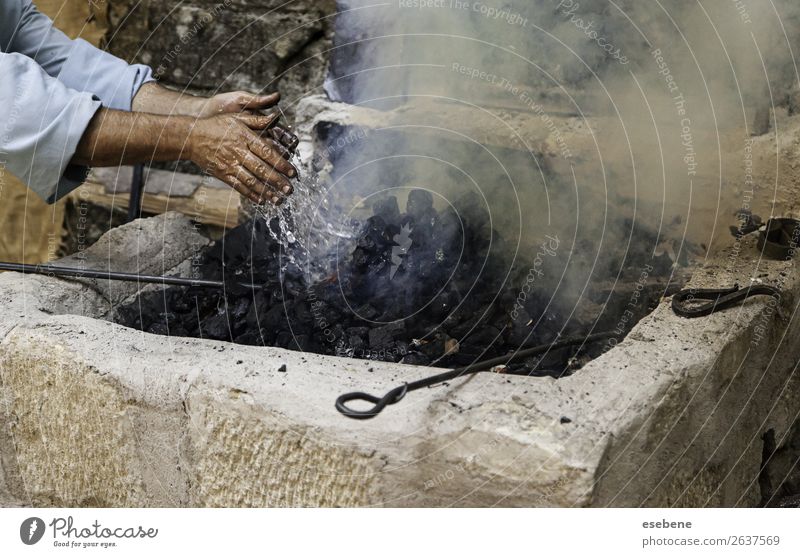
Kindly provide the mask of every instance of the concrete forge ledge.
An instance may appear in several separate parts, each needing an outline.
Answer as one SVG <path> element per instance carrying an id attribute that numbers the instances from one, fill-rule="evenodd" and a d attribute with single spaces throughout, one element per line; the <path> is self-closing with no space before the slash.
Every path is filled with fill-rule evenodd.
<path id="1" fill-rule="evenodd" d="M 755 277 L 784 283 L 783 318 L 767 312 L 766 299 L 751 299 L 742 307 L 692 321 L 674 317 L 666 302 L 640 324 L 623 343 L 570 378 L 559 380 L 482 375 L 412 394 L 373 421 L 357 422 L 340 417 L 332 405 L 337 394 L 355 389 L 381 393 L 401 381 L 424 376 L 433 370 L 192 339 L 158 337 L 103 321 L 112 306 L 133 293 L 136 287 L 5 273 L 0 280 L 0 500 L 36 505 L 79 506 L 448 506 L 750 505 L 760 501 L 758 478 L 764 431 L 773 430 L 780 444 L 800 408 L 795 365 L 800 333 L 794 313 L 799 285 L 795 267 L 783 262 L 755 262 L 755 248 L 746 240 L 737 265 L 745 273 L 734 276 L 724 270 L 729 254 L 719 253 L 695 279 L 695 286 L 725 285 Z M 113 230 L 87 252 L 86 266 L 109 260 L 153 273 L 178 268 L 203 241 L 184 218 L 170 213 Z"/>

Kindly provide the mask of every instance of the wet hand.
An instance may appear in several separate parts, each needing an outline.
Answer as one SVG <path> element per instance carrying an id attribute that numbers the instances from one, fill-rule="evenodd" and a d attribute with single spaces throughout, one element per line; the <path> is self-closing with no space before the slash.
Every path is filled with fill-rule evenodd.
<path id="1" fill-rule="evenodd" d="M 207 99 L 199 99 L 195 112 L 199 118 L 206 118 L 223 114 L 233 114 L 260 115 L 262 110 L 266 110 L 275 107 L 281 99 L 280 93 L 273 93 L 265 95 L 256 95 L 245 92 L 239 91 L 219 94 Z M 287 159 L 293 154 L 299 143 L 299 139 L 291 130 L 276 123 L 267 130 L 265 134 L 282 147 L 281 154 Z"/>
<path id="2" fill-rule="evenodd" d="M 206 99 L 198 99 L 199 104 L 196 113 L 199 118 L 207 118 L 223 114 L 242 113 L 246 111 L 255 112 L 272 108 L 276 106 L 280 100 L 280 94 L 276 92 L 268 95 L 256 95 L 240 91 L 238 92 L 222 93 Z"/>
<path id="3" fill-rule="evenodd" d="M 282 141 L 273 139 L 274 131 L 279 115 L 275 113 L 268 115 L 246 114 L 224 114 L 197 120 L 189 136 L 188 145 L 189 158 L 207 172 L 224 182 L 255 203 L 260 204 L 268 201 L 279 206 L 293 190 L 290 179 L 297 177 L 297 169 L 286 160 L 286 147 Z"/>

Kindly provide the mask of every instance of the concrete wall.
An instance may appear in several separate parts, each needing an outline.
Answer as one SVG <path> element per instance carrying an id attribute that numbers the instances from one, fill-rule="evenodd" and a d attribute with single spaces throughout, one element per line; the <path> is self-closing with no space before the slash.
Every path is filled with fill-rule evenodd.
<path id="1" fill-rule="evenodd" d="M 747 505 L 760 501 L 759 480 L 763 432 L 771 429 L 781 447 L 800 408 L 795 369 L 799 330 L 794 314 L 800 282 L 792 263 L 759 261 L 749 238 L 739 246 L 737 272 L 728 271 L 731 252 L 717 253 L 695 279 L 694 286 L 719 286 L 756 277 L 784 288 L 779 316 L 762 297 L 704 319 L 690 321 L 674 316 L 666 301 L 619 346 L 571 377 L 560 380 L 482 375 L 414 393 L 373 421 L 355 422 L 341 417 L 332 406 L 337 394 L 353 390 L 381 393 L 401 381 L 423 377 L 434 370 L 207 341 L 149 335 L 97 319 L 134 292 L 136 286 L 5 274 L 0 277 L 0 451 L 2 500 L 44 505 L 277 506 L 466 506 Z M 149 273 L 179 268 L 203 242 L 185 218 L 169 215 L 137 222 L 113 231 L 89 251 L 84 265 L 97 266 L 108 260 Z"/>

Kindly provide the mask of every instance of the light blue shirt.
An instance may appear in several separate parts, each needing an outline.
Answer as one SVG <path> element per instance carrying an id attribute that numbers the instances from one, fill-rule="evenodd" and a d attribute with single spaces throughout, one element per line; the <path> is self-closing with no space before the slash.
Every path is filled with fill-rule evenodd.
<path id="1" fill-rule="evenodd" d="M 143 84 L 153 80 L 150 68 L 142 65 L 130 65 L 80 39 L 71 40 L 52 25 L 52 21 L 36 9 L 31 0 L 0 0 L 0 188 L 5 171 L 14 174 L 47 202 L 52 203 L 74 189 L 84 181 L 88 169 L 70 163 L 80 140 L 94 115 L 100 107 L 130 111 L 133 98 Z"/>

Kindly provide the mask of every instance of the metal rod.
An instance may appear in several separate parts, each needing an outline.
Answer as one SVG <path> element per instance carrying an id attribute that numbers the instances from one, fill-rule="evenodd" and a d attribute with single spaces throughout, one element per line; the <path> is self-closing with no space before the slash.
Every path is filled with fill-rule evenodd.
<path id="1" fill-rule="evenodd" d="M 51 276 L 59 276 L 85 278 L 94 278 L 123 281 L 193 287 L 203 287 L 224 290 L 226 286 L 226 282 L 203 279 L 194 279 L 182 277 L 145 275 L 136 273 L 82 269 L 41 264 L 27 264 L 0 262 L 0 271 L 12 271 L 30 274 L 37 274 Z M 259 285 L 242 283 L 228 283 L 227 287 L 236 286 L 257 289 Z"/>
<path id="2" fill-rule="evenodd" d="M 589 344 L 618 337 L 618 333 L 610 332 L 604 332 L 581 337 L 577 337 L 560 340 L 547 344 L 519 350 L 511 354 L 476 363 L 398 386 L 391 390 L 382 397 L 360 392 L 354 392 L 341 395 L 336 401 L 336 409 L 344 416 L 355 419 L 371 419 L 378 415 L 386 406 L 395 404 L 404 398 L 407 393 L 461 377 L 489 370 L 496 366 L 503 365 L 549 351 L 576 345 Z M 373 404 L 372 408 L 361 411 L 350 408 L 347 403 L 357 400 Z"/>
<path id="3" fill-rule="evenodd" d="M 144 164 L 138 164 L 133 166 L 131 188 L 127 217 L 127 222 L 131 222 L 141 216 L 141 212 L 144 192 Z"/>

